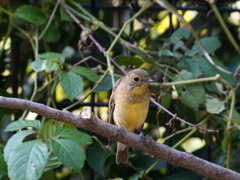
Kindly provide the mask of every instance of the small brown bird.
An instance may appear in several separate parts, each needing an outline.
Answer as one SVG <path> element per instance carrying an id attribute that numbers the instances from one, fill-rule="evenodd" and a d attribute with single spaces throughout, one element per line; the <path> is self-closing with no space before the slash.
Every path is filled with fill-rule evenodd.
<path id="1" fill-rule="evenodd" d="M 141 130 L 146 119 L 148 113 L 148 109 L 150 100 L 150 92 L 148 86 L 149 82 L 152 82 L 153 80 L 149 78 L 148 73 L 144 70 L 140 69 L 136 69 L 131 71 L 123 78 L 118 80 L 115 85 L 112 92 L 109 103 L 109 123 L 117 125 L 133 133 L 136 130 Z M 116 162 L 117 164 L 124 163 L 128 162 L 128 153 L 129 147 L 126 145 L 121 143 L 117 143 L 117 149 Z"/>

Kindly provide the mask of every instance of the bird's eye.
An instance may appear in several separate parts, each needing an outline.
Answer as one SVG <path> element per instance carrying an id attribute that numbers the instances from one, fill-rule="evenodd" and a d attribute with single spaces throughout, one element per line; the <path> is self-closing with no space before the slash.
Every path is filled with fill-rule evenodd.
<path id="1" fill-rule="evenodd" d="M 136 81 L 139 81 L 139 78 L 137 77 L 133 78 L 134 80 L 134 81 L 138 82 Z"/>

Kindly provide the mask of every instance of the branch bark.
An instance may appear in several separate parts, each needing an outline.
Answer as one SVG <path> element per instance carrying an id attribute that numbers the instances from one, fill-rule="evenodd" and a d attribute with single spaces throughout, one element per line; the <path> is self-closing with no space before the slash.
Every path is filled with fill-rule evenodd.
<path id="1" fill-rule="evenodd" d="M 20 99 L 14 98 L 9 98 L 0 96 L 0 107 L 18 109 L 31 111 L 48 118 L 71 124 L 79 128 L 82 128 L 90 131 L 105 137 L 109 139 L 123 143 L 135 149 L 137 149 L 156 157 L 166 161 L 170 164 L 183 167 L 191 170 L 203 175 L 214 179 L 223 180 L 227 179 L 236 180 L 240 179 L 240 174 L 234 171 L 225 168 L 207 161 L 199 158 L 189 153 L 183 152 L 173 149 L 168 146 L 155 142 L 150 136 L 146 136 L 146 144 L 142 145 L 141 137 L 133 133 L 126 131 L 122 133 L 117 126 L 107 123 L 98 118 L 94 116 L 90 109 L 86 109 L 79 115 L 74 115 L 66 110 L 61 111 L 38 103 Z"/>

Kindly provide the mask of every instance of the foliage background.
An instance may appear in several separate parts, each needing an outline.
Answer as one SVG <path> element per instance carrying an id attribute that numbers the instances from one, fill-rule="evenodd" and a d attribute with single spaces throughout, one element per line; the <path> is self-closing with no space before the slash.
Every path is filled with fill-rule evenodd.
<path id="1" fill-rule="evenodd" d="M 63 5 L 51 0 L 43 1 L 1 1 L 1 26 L 0 95 L 28 99 L 46 104 L 59 109 L 65 108 L 74 113 L 79 113 L 83 107 L 90 106 L 96 115 L 107 122 L 107 104 L 112 86 L 112 79 L 117 79 L 123 75 L 117 64 L 127 71 L 133 68 L 143 68 L 147 70 L 152 78 L 159 83 L 151 86 L 152 96 L 158 100 L 160 104 L 187 121 L 194 124 L 200 123 L 211 129 L 218 129 L 219 133 L 200 132 L 183 123 L 177 121 L 170 127 L 166 124 L 171 118 L 168 114 L 158 109 L 155 105 L 151 105 L 144 132 L 160 142 L 181 150 L 190 152 L 199 157 L 227 167 L 239 172 L 239 122 L 240 116 L 237 110 L 239 103 L 239 44 L 239 1 L 220 1 L 215 4 L 219 7 L 221 16 L 231 35 L 225 33 L 224 26 L 220 25 L 214 6 L 204 1 L 170 1 L 175 6 L 182 10 L 176 11 L 167 1 L 156 1 L 155 5 L 146 10 L 140 7 L 151 5 L 145 1 L 132 2 L 129 8 L 129 2 L 111 1 L 94 2 L 84 1 L 62 1 Z M 39 179 L 42 175 L 42 179 L 107 179 L 111 178 L 136 179 L 140 178 L 153 179 L 202 179 L 206 178 L 180 167 L 175 167 L 134 150 L 130 154 L 130 162 L 126 165 L 116 165 L 114 152 L 104 148 L 107 144 L 107 140 L 83 130 L 77 131 L 74 127 L 38 116 L 32 113 L 0 108 L 1 134 L 0 174 L 1 178 L 22 179 Z M 212 65 L 205 57 L 192 33 L 195 33 L 216 65 Z M 86 29 L 82 30 L 64 10 L 63 6 L 70 10 L 73 15 L 80 19 L 82 24 Z M 16 160 L 25 154 L 29 154 L 29 158 L 23 159 L 31 165 Z M 31 154 L 44 154 L 44 158 L 36 159 Z M 216 74 L 220 74 L 223 79 L 216 84 Z M 38 169 L 31 171 L 36 164 L 31 163 L 31 159 L 37 162 Z M 219 70 L 217 66 L 231 72 L 231 75 Z M 184 10 L 188 7 L 199 11 Z M 95 41 L 91 40 L 88 34 L 92 34 Z M 96 46 L 97 41 L 103 49 Z M 19 167 L 11 166 L 17 162 Z M 237 11 L 228 10 L 233 8 L 238 9 Z M 33 121 L 17 121 L 27 119 Z M 160 2 L 165 5 L 160 8 Z M 110 62 L 111 56 L 115 60 Z M 121 38 L 115 37 L 118 33 Z M 181 23 L 176 20 L 176 15 Z M 16 121 L 10 124 L 12 120 Z"/>

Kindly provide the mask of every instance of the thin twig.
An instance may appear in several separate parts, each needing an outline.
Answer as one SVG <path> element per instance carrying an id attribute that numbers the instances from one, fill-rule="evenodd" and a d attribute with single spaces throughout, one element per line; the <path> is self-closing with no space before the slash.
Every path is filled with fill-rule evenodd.
<path id="1" fill-rule="evenodd" d="M 196 128 L 197 129 L 202 131 L 203 129 L 203 131 L 212 132 L 220 132 L 217 130 L 213 130 L 204 128 L 204 127 L 199 125 L 195 125 L 184 120 L 179 117 L 175 114 L 174 114 L 162 106 L 158 103 L 151 97 L 151 99 L 150 97 L 152 103 L 156 104 L 158 107 L 162 109 L 174 118 L 170 120 L 173 121 L 171 120 L 175 120 L 174 119 L 182 122 Z"/>

